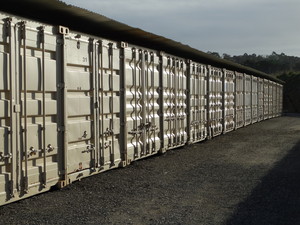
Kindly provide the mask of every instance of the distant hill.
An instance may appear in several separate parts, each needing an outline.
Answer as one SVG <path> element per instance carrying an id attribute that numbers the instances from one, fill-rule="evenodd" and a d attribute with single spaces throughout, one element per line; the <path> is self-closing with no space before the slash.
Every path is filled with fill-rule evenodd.
<path id="1" fill-rule="evenodd" d="M 244 55 L 235 56 L 231 56 L 228 54 L 224 54 L 221 56 L 216 52 L 207 52 L 217 57 L 221 58 L 241 64 L 246 66 L 251 67 L 274 76 L 284 81 L 284 98 L 283 107 L 284 112 L 300 113 L 300 57 L 290 56 L 285 55 L 284 53 L 278 54 L 274 51 L 271 55 L 261 56 L 263 55 L 249 54 L 245 53 Z"/>

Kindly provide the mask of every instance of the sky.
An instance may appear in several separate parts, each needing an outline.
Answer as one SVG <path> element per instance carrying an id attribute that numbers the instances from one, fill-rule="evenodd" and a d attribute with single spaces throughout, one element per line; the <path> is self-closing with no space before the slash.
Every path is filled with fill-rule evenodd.
<path id="1" fill-rule="evenodd" d="M 179 0 L 71 0 L 62 0 L 63 2 L 89 10 L 134 27 L 142 29 L 149 32 L 169 38 L 205 52 L 217 52 L 221 55 L 224 53 L 231 55 L 253 54 L 262 55 L 270 55 L 273 51 L 279 54 L 283 53 L 292 56 L 300 56 L 300 0 L 187 0 L 185 1 Z"/>

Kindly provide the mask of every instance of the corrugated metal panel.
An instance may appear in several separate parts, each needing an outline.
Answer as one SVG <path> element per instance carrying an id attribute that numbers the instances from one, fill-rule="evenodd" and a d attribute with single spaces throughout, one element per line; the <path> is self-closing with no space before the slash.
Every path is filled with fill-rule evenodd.
<path id="1" fill-rule="evenodd" d="M 223 121 L 223 133 L 226 133 L 231 131 L 234 130 L 235 126 L 235 75 L 234 71 L 224 70 L 223 75 L 223 102 L 224 106 L 223 115 L 224 120 Z"/>
<path id="2" fill-rule="evenodd" d="M 208 105 L 209 109 L 208 114 L 208 133 L 209 137 L 213 137 L 221 134 L 223 130 L 223 117 L 222 113 L 223 105 L 223 74 L 221 69 L 214 67 L 209 66 L 208 71 L 209 71 L 208 84 Z"/>
<path id="3" fill-rule="evenodd" d="M 161 73 L 162 81 L 161 87 L 163 91 L 162 97 L 163 99 L 163 105 L 160 106 L 163 107 L 163 127 L 162 137 L 163 141 L 162 149 L 170 149 L 176 147 L 181 146 L 185 144 L 187 140 L 187 135 L 186 128 L 187 130 L 186 101 L 186 89 L 187 85 L 186 78 L 187 68 L 186 63 L 182 59 L 173 57 L 168 55 L 162 55 L 162 69 Z"/>
<path id="4" fill-rule="evenodd" d="M 192 62 L 190 62 L 189 67 L 189 74 L 190 72 L 189 82 L 187 90 L 189 90 L 189 95 L 188 99 L 189 103 L 189 111 L 188 124 L 189 142 L 192 143 L 197 142 L 203 140 L 207 137 L 207 103 L 206 99 L 207 93 L 207 69 L 205 65 Z"/>
<path id="5" fill-rule="evenodd" d="M 252 80 L 252 100 L 251 98 L 252 104 L 252 123 L 254 123 L 258 121 L 258 78 L 253 76 L 251 76 Z"/>
<path id="6" fill-rule="evenodd" d="M 262 78 L 258 78 L 258 121 L 262 121 L 264 117 L 264 89 L 263 80 Z"/>
<path id="7" fill-rule="evenodd" d="M 236 101 L 235 105 L 236 109 L 236 129 L 244 126 L 244 74 L 236 72 L 236 81 L 235 79 L 236 85 Z"/>
<path id="8" fill-rule="evenodd" d="M 160 149 L 160 139 L 159 135 L 160 127 L 159 114 L 158 116 L 159 108 L 158 101 L 159 95 L 158 91 L 159 87 L 159 58 L 155 53 L 146 51 L 146 50 L 133 47 L 125 48 L 125 73 L 126 101 L 126 106 L 127 136 L 126 140 L 127 144 L 127 158 L 129 162 L 135 160 L 157 153 Z"/>

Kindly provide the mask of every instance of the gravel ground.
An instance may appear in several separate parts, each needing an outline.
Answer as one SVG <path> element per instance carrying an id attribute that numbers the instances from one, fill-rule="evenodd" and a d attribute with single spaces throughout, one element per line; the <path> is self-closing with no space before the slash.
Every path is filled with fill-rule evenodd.
<path id="1" fill-rule="evenodd" d="M 242 225 L 246 224 L 265 225 L 289 224 L 294 225 L 300 224 L 300 117 L 296 115 L 288 116 L 264 121 L 210 140 L 182 148 L 169 151 L 163 155 L 153 157 L 135 162 L 128 167 L 114 170 L 87 178 L 73 184 L 61 190 L 56 190 L 8 205 L 0 207 L 0 224 L 122 224 L 167 224 Z"/>

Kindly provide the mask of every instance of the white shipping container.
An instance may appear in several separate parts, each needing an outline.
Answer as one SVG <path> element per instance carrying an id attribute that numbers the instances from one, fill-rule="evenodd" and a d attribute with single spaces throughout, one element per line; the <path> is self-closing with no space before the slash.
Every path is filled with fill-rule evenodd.
<path id="1" fill-rule="evenodd" d="M 189 99 L 188 97 L 189 105 L 189 112 L 187 132 L 188 132 L 189 140 L 190 143 L 198 142 L 204 140 L 207 136 L 207 103 L 206 99 L 207 93 L 207 70 L 206 66 L 198 63 L 191 62 L 189 66 L 190 66 L 190 74 L 188 86 L 187 90 L 189 90 Z"/>
<path id="2" fill-rule="evenodd" d="M 159 58 L 155 53 L 147 51 L 143 49 L 132 47 L 125 48 L 125 71 L 124 78 L 125 76 L 124 84 L 125 88 L 126 104 L 125 112 L 127 127 L 125 138 L 127 153 L 127 163 L 145 157 L 149 156 L 158 152 L 161 146 L 159 134 L 160 128 L 158 99 L 159 95 L 158 91 L 159 87 Z"/>
<path id="3" fill-rule="evenodd" d="M 265 79 L 264 80 L 263 84 L 264 86 L 264 120 L 268 119 L 269 117 L 269 80 Z"/>
<path id="4" fill-rule="evenodd" d="M 258 80 L 258 91 L 257 95 L 258 99 L 258 121 L 262 121 L 264 117 L 264 90 L 263 79 L 261 78 L 257 78 Z"/>
<path id="5" fill-rule="evenodd" d="M 223 114 L 223 133 L 226 133 L 231 131 L 234 130 L 235 126 L 235 97 L 236 93 L 235 88 L 235 73 L 232 71 L 224 69 L 223 74 L 223 103 L 224 107 Z"/>
<path id="6" fill-rule="evenodd" d="M 235 108 L 236 115 L 235 116 L 235 120 L 236 120 L 235 124 L 235 129 L 237 129 L 244 126 L 244 85 L 245 87 L 244 80 L 244 75 L 245 74 L 236 72 L 236 80 L 235 78 L 236 89 Z"/>
<path id="7" fill-rule="evenodd" d="M 222 113 L 223 107 L 223 87 L 222 83 L 223 75 L 221 69 L 215 67 L 209 66 L 208 69 L 209 72 L 208 77 L 208 105 L 209 109 L 208 114 L 208 133 L 209 137 L 213 137 L 219 135 L 223 132 L 223 111 Z"/>
<path id="8" fill-rule="evenodd" d="M 252 82 L 252 89 L 251 87 L 252 93 L 252 100 L 251 98 L 252 106 L 251 104 L 252 110 L 252 123 L 254 123 L 258 121 L 258 78 L 254 76 L 251 76 Z"/>
<path id="9" fill-rule="evenodd" d="M 182 59 L 167 55 L 163 54 L 161 57 L 162 67 L 161 76 L 162 104 L 160 107 L 162 107 L 162 114 L 163 126 L 162 137 L 163 141 L 162 150 L 163 151 L 174 148 L 180 146 L 185 145 L 187 138 L 187 132 L 186 99 L 187 77 L 186 79 L 187 69 L 186 62 Z"/>
<path id="10" fill-rule="evenodd" d="M 252 120 L 252 87 L 251 89 L 252 84 L 251 75 L 246 75 L 245 73 L 244 85 L 245 83 L 244 90 L 244 110 L 245 116 L 244 114 L 245 122 L 244 124 L 245 126 L 251 124 Z"/>

